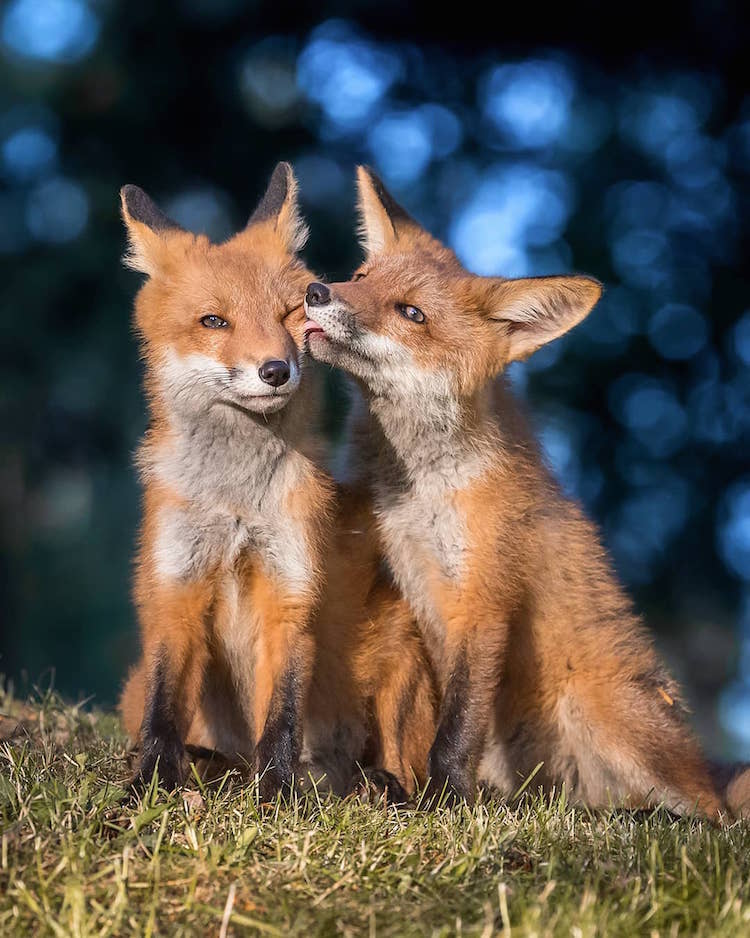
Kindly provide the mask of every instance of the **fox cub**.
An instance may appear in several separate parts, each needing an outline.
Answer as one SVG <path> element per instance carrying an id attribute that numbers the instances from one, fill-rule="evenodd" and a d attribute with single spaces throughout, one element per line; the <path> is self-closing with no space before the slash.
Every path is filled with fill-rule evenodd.
<path id="1" fill-rule="evenodd" d="M 120 704 L 127 731 L 139 742 L 135 786 L 148 782 L 157 766 L 162 784 L 171 788 L 185 780 L 189 762 L 186 746 L 217 752 L 261 775 L 261 798 L 289 785 L 299 765 L 306 711 L 305 767 L 343 794 L 359 761 L 391 771 L 383 776 L 392 791 L 422 778 L 430 738 L 413 733 L 413 755 L 396 745 L 414 714 L 429 726 L 435 711 L 433 677 L 418 653 L 401 667 L 413 708 L 403 717 L 406 698 L 390 675 L 384 635 L 408 648 L 421 640 L 406 610 L 387 585 L 379 583 L 365 500 L 351 493 L 347 496 L 363 527 L 352 534 L 348 511 L 342 513 L 332 482 L 318 465 L 312 425 L 314 403 L 308 391 L 296 393 L 303 379 L 298 349 L 303 343 L 302 296 L 311 275 L 296 255 L 306 236 L 296 201 L 296 182 L 288 164 L 278 164 L 264 197 L 245 228 L 221 246 L 179 228 L 138 188 L 126 185 L 120 196 L 131 249 L 125 263 L 147 276 L 135 302 L 135 322 L 142 346 L 151 423 L 137 457 L 144 487 L 142 528 L 135 573 L 135 599 L 140 623 L 142 656 L 126 684 Z M 316 643 L 314 614 L 323 594 L 326 564 L 339 562 L 344 543 L 348 559 L 358 567 L 358 580 L 349 584 L 349 605 L 322 603 L 327 619 L 319 625 L 322 640 Z M 378 622 L 378 632 L 368 632 L 363 623 Z"/>
<path id="2" fill-rule="evenodd" d="M 393 199 L 373 173 L 358 169 L 359 198 L 366 259 L 349 283 L 311 284 L 306 291 L 307 335 L 312 356 L 353 374 L 369 402 L 371 422 L 359 441 L 389 567 L 419 622 L 439 680 L 441 701 L 437 730 L 429 752 L 430 792 L 471 799 L 477 778 L 508 793 L 541 763 L 537 780 L 548 787 L 565 784 L 570 795 L 592 806 L 664 804 L 676 811 L 719 815 L 722 805 L 697 742 L 688 730 L 678 688 L 665 670 L 613 572 L 594 527 L 554 483 L 506 388 L 491 383 L 509 362 L 525 358 L 581 321 L 600 298 L 601 284 L 582 275 L 511 279 L 471 276 L 449 250 L 428 234 Z"/>

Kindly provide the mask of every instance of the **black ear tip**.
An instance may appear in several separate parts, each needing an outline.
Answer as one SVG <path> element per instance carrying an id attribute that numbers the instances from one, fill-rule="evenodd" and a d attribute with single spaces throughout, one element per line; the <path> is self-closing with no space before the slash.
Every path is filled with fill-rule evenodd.
<path id="1" fill-rule="evenodd" d="M 283 192 L 285 199 L 290 191 L 294 187 L 296 182 L 292 165 L 287 161 L 281 161 L 276 164 L 269 183 L 269 190 L 273 187 Z"/>
<path id="2" fill-rule="evenodd" d="M 145 191 L 136 185 L 128 184 L 121 188 L 120 195 L 127 214 L 134 220 L 143 223 L 154 230 L 181 229 L 178 225 L 164 214 Z"/>
<path id="3" fill-rule="evenodd" d="M 134 219 L 139 221 L 144 220 L 148 216 L 153 213 L 156 207 L 153 201 L 144 190 L 137 186 L 132 184 L 126 184 L 120 190 L 120 195 L 124 206 L 130 216 Z"/>
<path id="4" fill-rule="evenodd" d="M 364 176 L 368 179 L 371 186 L 377 197 L 391 218 L 411 222 L 413 221 L 408 212 L 398 203 L 387 189 L 378 174 L 368 165 L 360 165 L 358 168 Z"/>
<path id="5" fill-rule="evenodd" d="M 293 176 L 293 169 L 291 164 L 287 161 L 279 161 L 274 169 L 272 176 L 282 175 L 288 179 Z"/>
<path id="6" fill-rule="evenodd" d="M 264 196 L 249 220 L 248 224 L 255 224 L 278 216 L 294 184 L 294 176 L 291 164 L 285 161 L 278 162 L 272 173 Z"/>
<path id="7" fill-rule="evenodd" d="M 123 203 L 128 209 L 130 212 L 130 204 L 138 201 L 139 199 L 148 198 L 145 192 L 137 186 L 132 184 L 126 184 L 121 187 L 120 192 L 120 196 Z"/>

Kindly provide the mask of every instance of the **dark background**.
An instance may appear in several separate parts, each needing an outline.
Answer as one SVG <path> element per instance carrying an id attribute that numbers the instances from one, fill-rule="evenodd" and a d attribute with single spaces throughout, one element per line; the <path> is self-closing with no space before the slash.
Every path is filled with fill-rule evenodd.
<path id="1" fill-rule="evenodd" d="M 601 524 L 614 559 L 688 692 L 710 750 L 750 756 L 750 302 L 748 298 L 748 173 L 750 169 L 750 99 L 746 95 L 747 35 L 738 4 L 708 2 L 508 9 L 491 22 L 484 6 L 463 3 L 445 11 L 391 2 L 305 5 L 199 0 L 155 4 L 76 0 L 12 0 L 0 8 L 0 250 L 2 277 L 0 424 L 0 668 L 20 690 L 39 684 L 111 704 L 136 646 L 128 580 L 139 506 L 131 455 L 146 424 L 137 352 L 128 321 L 138 279 L 118 263 L 124 245 L 116 192 L 127 181 L 144 186 L 179 222 L 221 238 L 245 222 L 278 158 L 294 162 L 313 235 L 306 253 L 310 265 L 329 277 L 345 277 L 358 260 L 353 211 L 353 165 L 373 163 L 402 202 L 478 273 L 514 275 L 580 270 L 606 282 L 606 297 L 584 325 L 512 372 L 515 387 L 531 404 L 547 455 L 565 486 Z M 327 418 L 334 443 L 346 402 L 334 384 Z"/>

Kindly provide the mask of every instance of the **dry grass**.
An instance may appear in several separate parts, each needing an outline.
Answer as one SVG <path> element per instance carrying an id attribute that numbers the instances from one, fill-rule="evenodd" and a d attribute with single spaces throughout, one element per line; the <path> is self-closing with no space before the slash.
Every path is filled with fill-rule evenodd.
<path id="1" fill-rule="evenodd" d="M 593 815 L 557 800 L 525 794 L 515 805 L 487 802 L 470 809 L 417 812 L 318 797 L 300 798 L 290 805 L 259 806 L 254 789 L 225 782 L 188 798 L 151 791 L 141 804 L 122 809 L 125 743 L 114 716 L 66 706 L 52 696 L 27 704 L 1 696 L 0 795 L 0 935 L 306 935 L 563 935 L 567 936 L 750 935 L 750 825 L 739 823 L 722 831 L 696 820 L 675 820 L 661 811 L 638 817 L 622 813 Z"/>

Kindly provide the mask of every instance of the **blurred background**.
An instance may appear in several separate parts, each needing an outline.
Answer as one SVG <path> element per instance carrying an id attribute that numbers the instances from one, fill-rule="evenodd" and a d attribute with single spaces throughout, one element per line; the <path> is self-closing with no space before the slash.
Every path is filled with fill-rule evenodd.
<path id="1" fill-rule="evenodd" d="M 529 400 L 547 456 L 562 482 L 602 526 L 607 546 L 696 710 L 695 720 L 711 752 L 750 757 L 750 333 L 748 177 L 750 170 L 750 98 L 745 87 L 747 38 L 738 3 L 698 2 L 661 5 L 657 19 L 639 2 L 607 8 L 590 2 L 555 12 L 508 10 L 499 25 L 471 3 L 440 13 L 385 0 L 304 6 L 208 0 L 140 4 L 103 0 L 10 0 L 0 7 L 0 257 L 2 261 L 0 477 L 0 669 L 21 691 L 51 682 L 65 694 L 111 705 L 138 644 L 128 585 L 138 514 L 138 488 L 131 457 L 146 421 L 129 310 L 139 279 L 119 265 L 124 243 L 116 193 L 126 181 L 143 185 L 179 223 L 221 239 L 246 222 L 277 159 L 294 161 L 313 234 L 306 255 L 312 267 L 332 278 L 346 277 L 360 257 L 353 236 L 353 164 L 372 163 L 410 212 L 453 247 L 467 267 L 480 274 L 523 275 L 577 270 L 595 275 L 608 285 L 605 298 L 584 325 L 511 372 L 518 395 Z M 335 443 L 347 403 L 332 379 L 326 425 Z"/>

